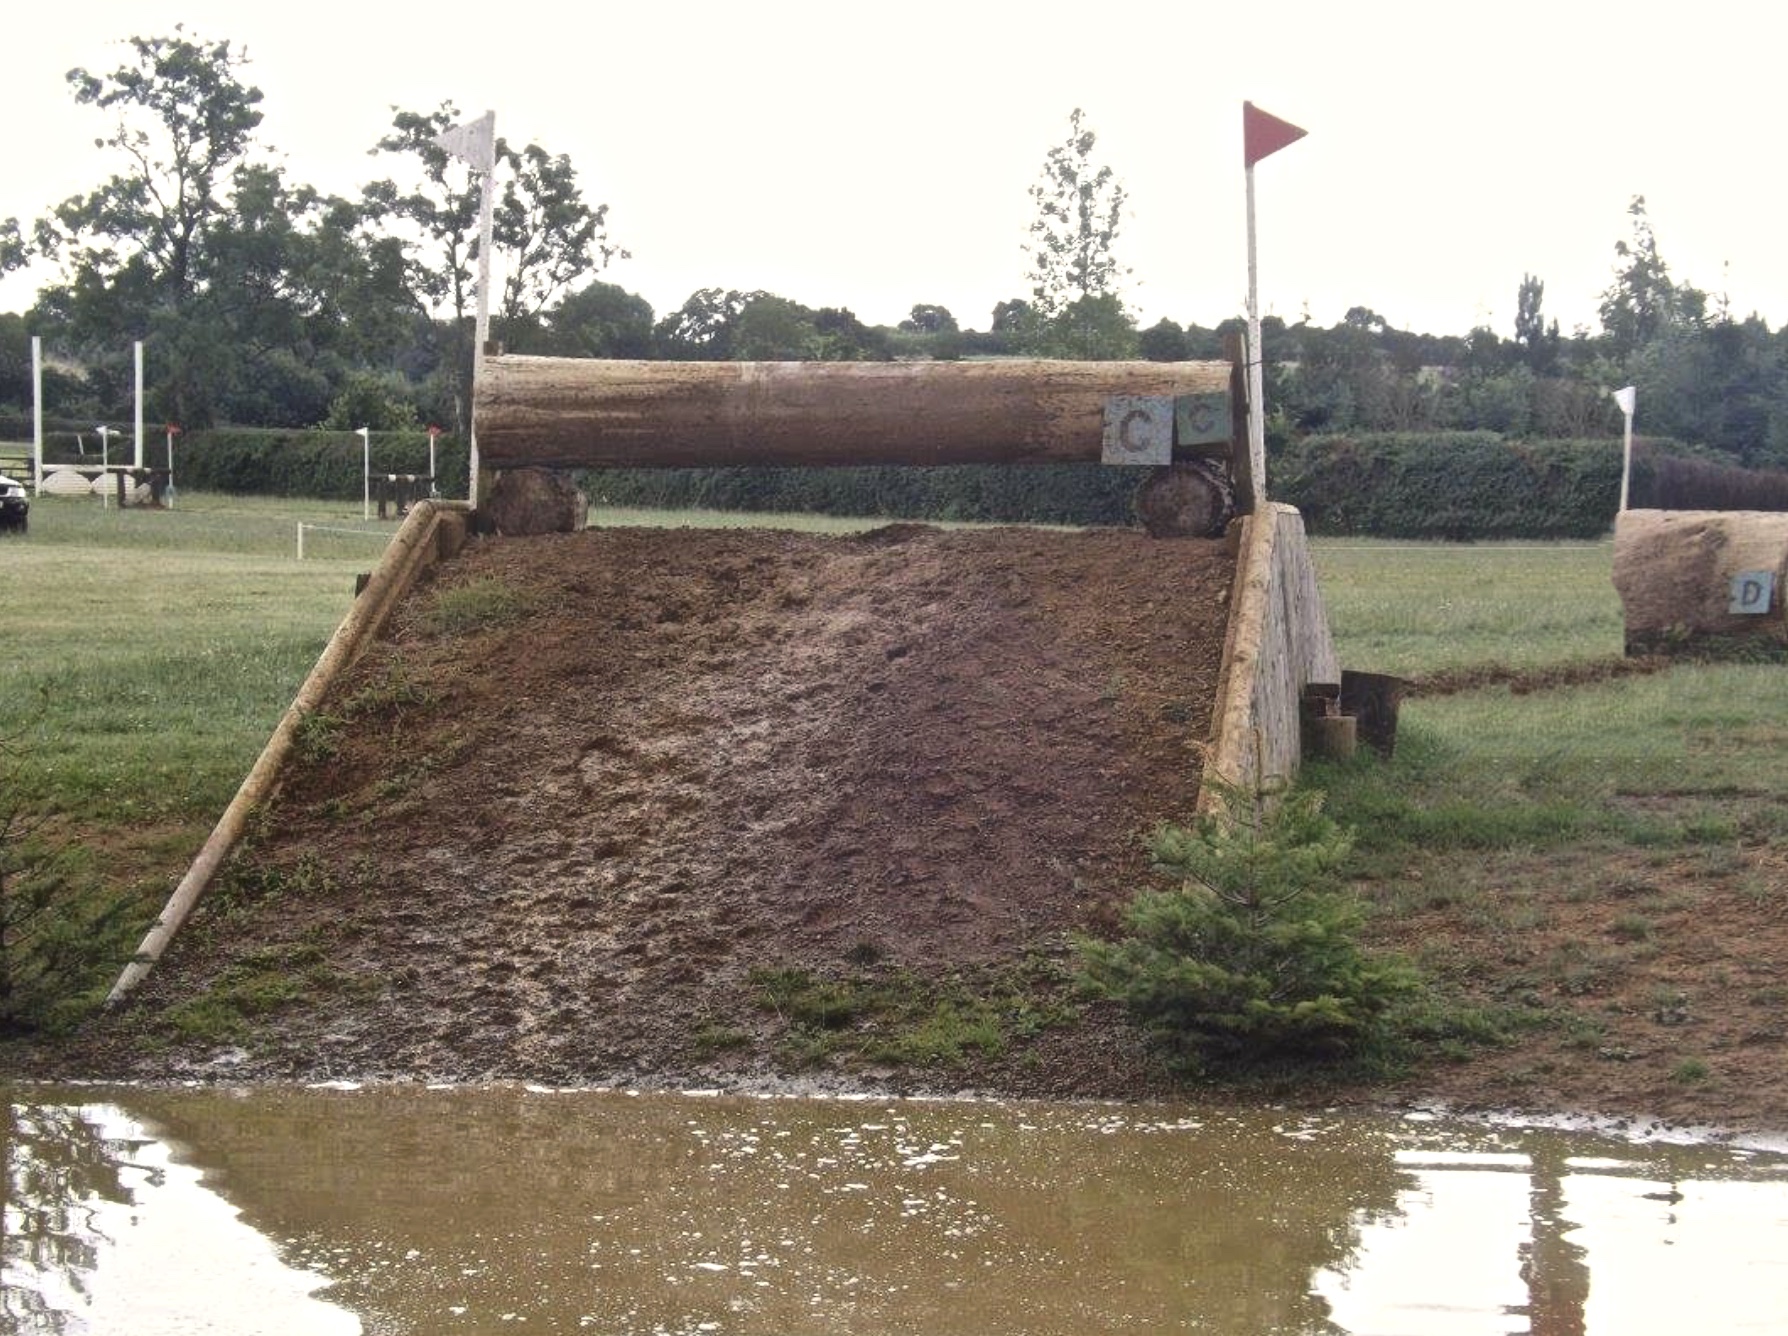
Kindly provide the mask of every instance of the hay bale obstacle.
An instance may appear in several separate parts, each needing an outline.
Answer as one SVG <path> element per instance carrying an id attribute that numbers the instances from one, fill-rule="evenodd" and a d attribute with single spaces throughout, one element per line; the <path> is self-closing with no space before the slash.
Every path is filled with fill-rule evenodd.
<path id="1" fill-rule="evenodd" d="M 1626 651 L 1629 655 L 1674 654 L 1701 657 L 1788 657 L 1788 623 L 1784 617 L 1783 591 L 1788 579 L 1788 515 L 1768 512 L 1628 510 L 1616 522 L 1613 579 L 1624 609 Z"/>

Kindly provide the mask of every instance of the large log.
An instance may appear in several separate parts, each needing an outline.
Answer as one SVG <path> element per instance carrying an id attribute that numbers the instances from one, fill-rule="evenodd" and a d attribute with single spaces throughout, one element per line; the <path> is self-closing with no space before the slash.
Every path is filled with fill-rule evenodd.
<path id="1" fill-rule="evenodd" d="M 1628 510 L 1617 516 L 1612 571 L 1613 582 L 1623 605 L 1628 654 L 1672 653 L 1711 654 L 1742 652 L 1747 645 L 1760 650 L 1778 650 L 1788 645 L 1788 622 L 1784 615 L 1784 586 L 1788 584 L 1788 515 L 1766 512 Z M 1733 607 L 1734 579 L 1748 575 L 1768 575 L 1768 595 L 1741 612 Z M 1765 582 L 1752 580 L 1753 594 L 1762 592 Z"/>
<path id="2" fill-rule="evenodd" d="M 1182 396 L 1230 393 L 1231 363 L 1070 362 L 1037 360 L 901 363 L 686 363 L 499 356 L 485 360 L 480 377 L 474 421 L 483 465 L 494 470 L 532 465 L 558 468 L 1002 464 L 1096 462 L 1102 455 L 1106 400 L 1113 395 Z M 1228 454 L 1229 445 L 1179 450 L 1180 454 Z"/>

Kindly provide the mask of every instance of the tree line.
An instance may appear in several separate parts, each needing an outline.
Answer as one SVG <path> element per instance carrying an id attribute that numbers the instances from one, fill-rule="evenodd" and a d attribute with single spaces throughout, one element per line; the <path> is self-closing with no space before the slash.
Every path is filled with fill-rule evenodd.
<path id="1" fill-rule="evenodd" d="M 192 428 L 216 425 L 404 429 L 435 422 L 453 431 L 466 421 L 478 239 L 477 180 L 435 141 L 460 115 L 450 101 L 426 112 L 401 110 L 371 147 L 388 173 L 345 198 L 293 181 L 256 142 L 263 94 L 248 82 L 245 51 L 177 29 L 172 36 L 129 39 L 129 57 L 111 72 L 70 71 L 71 96 L 107 117 L 110 132 L 96 142 L 114 173 L 31 223 L 0 219 L 0 268 L 51 260 L 59 271 L 26 313 L 0 314 L 0 411 L 30 406 L 29 336 L 40 334 L 56 353 L 44 381 L 47 411 L 71 419 L 119 418 L 130 412 L 132 341 L 149 346 L 151 415 Z M 1079 108 L 1033 185 L 1025 292 L 998 303 L 978 330 L 938 303 L 917 303 L 897 326 L 869 326 L 846 307 L 810 307 L 769 291 L 703 287 L 668 314 L 601 276 L 625 251 L 609 232 L 609 205 L 589 202 L 567 155 L 498 141 L 494 243 L 504 280 L 493 304 L 492 335 L 510 351 L 585 357 L 772 360 L 854 360 L 1025 355 L 1169 360 L 1217 358 L 1242 317 L 1139 327 L 1124 299 L 1120 238 L 1125 193 Z M 1637 385 L 1644 429 L 1752 468 L 1788 466 L 1788 336 L 1670 273 L 1639 196 L 1599 306 L 1599 328 L 1562 333 L 1544 311 L 1544 280 L 1524 273 L 1509 336 L 1483 326 L 1455 336 L 1399 331 L 1363 304 L 1332 326 L 1263 320 L 1271 440 L 1281 444 L 1313 433 L 1493 431 L 1512 437 L 1577 439 L 1619 432 L 1610 389 Z"/>

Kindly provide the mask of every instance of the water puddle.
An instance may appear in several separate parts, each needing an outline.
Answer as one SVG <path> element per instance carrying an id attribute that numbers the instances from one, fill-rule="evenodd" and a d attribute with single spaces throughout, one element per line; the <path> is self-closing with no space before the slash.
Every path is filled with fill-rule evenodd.
<path id="1" fill-rule="evenodd" d="M 1104 1332 L 1580 1334 L 1781 1331 L 1788 1308 L 1788 1153 L 1729 1145 L 1636 1143 L 1577 1132 L 1417 1120 L 1210 1112 L 1196 1108 L 730 1098 L 515 1090 L 30 1090 L 8 1098 L 0 1332 L 314 1332 L 897 1333 L 1052 1336 Z"/>

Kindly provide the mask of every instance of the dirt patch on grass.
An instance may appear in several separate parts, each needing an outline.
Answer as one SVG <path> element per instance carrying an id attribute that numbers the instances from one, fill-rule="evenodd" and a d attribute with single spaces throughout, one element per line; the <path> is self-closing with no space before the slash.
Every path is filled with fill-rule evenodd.
<path id="1" fill-rule="evenodd" d="M 1456 694 L 1466 691 L 1505 686 L 1514 694 L 1519 694 L 1596 684 L 1633 676 L 1648 676 L 1668 669 L 1675 662 L 1666 656 L 1635 656 L 1598 658 L 1532 668 L 1515 668 L 1500 664 L 1476 665 L 1415 676 L 1408 680 L 1409 694 L 1432 697 Z"/>
<path id="2" fill-rule="evenodd" d="M 1057 1094 L 1138 1092 L 1159 1076 L 1117 1017 L 1070 997 L 1070 935 L 1108 923 L 1147 873 L 1140 835 L 1194 808 L 1234 565 L 1217 542 L 1153 542 L 1135 533 L 947 532 L 899 525 L 849 539 L 739 531 L 604 531 L 477 543 L 414 595 L 301 738 L 299 760 L 250 841 L 130 1010 L 87 1037 L 85 1061 L 114 1072 L 578 1081 L 736 1077 L 788 1071 Z M 792 1017 L 778 998 L 836 996 L 856 1002 Z"/>
<path id="3" fill-rule="evenodd" d="M 1390 1093 L 1412 1099 L 1440 1099 L 1465 1107 L 1647 1114 L 1681 1122 L 1781 1130 L 1788 1127 L 1788 854 L 1772 844 L 1726 839 L 1704 845 L 1651 850 L 1599 847 L 1458 857 L 1425 866 L 1420 877 L 1369 888 L 1378 905 L 1370 933 L 1377 944 L 1409 954 L 1450 990 L 1514 1024 L 1514 1044 L 1473 1051 L 1467 1061 L 1435 1063 Z"/>

